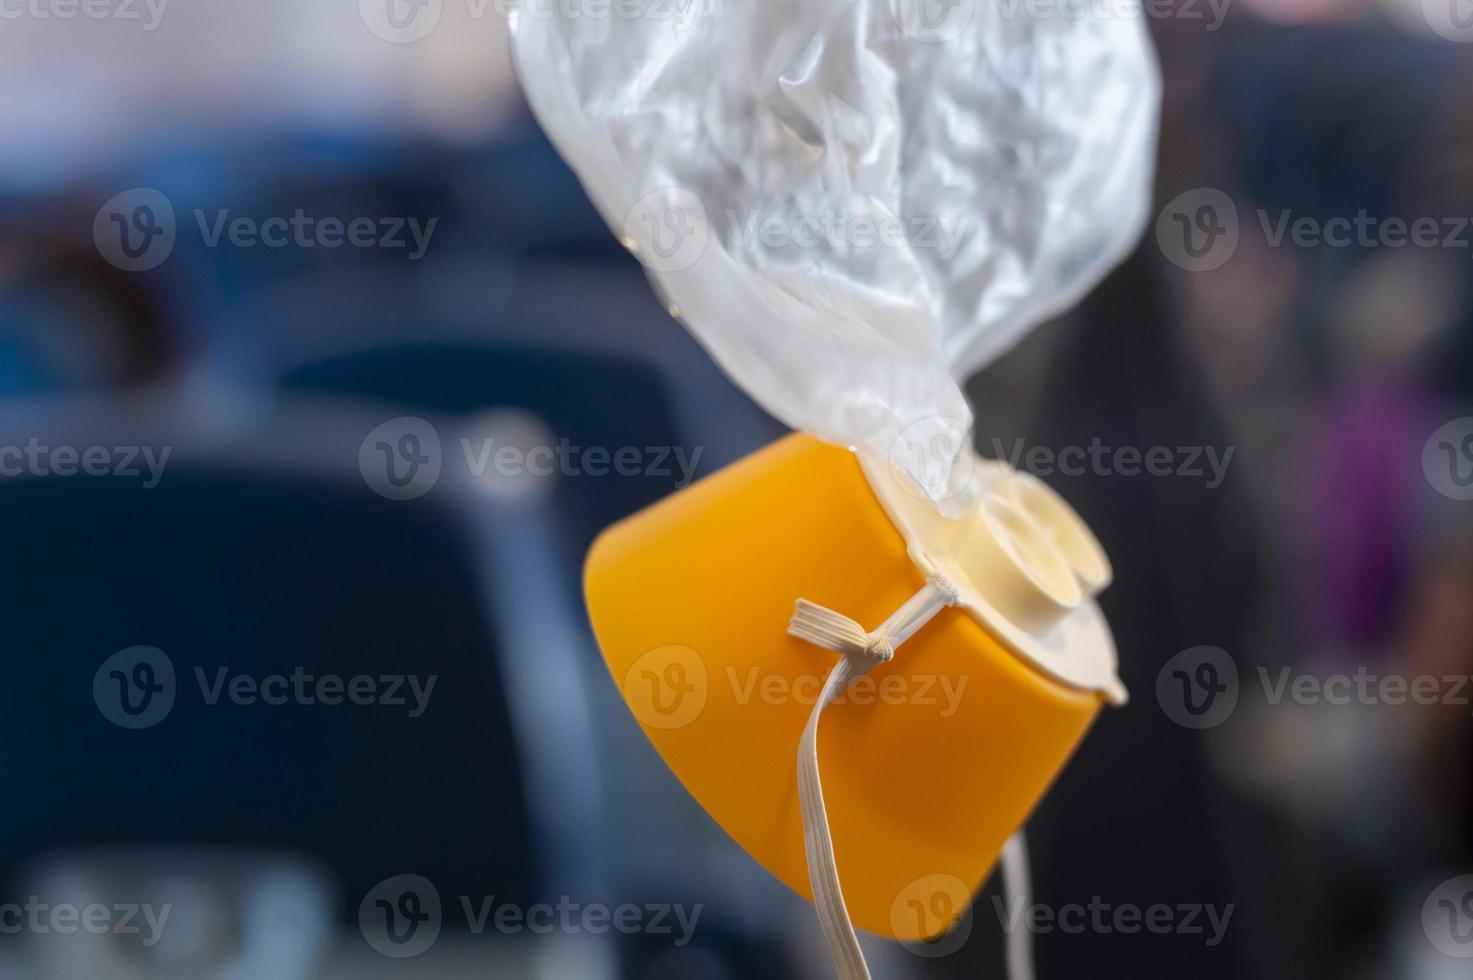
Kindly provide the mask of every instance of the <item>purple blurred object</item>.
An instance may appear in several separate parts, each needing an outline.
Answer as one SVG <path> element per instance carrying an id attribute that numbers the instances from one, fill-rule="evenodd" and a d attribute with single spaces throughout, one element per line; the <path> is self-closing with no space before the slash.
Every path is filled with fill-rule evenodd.
<path id="1" fill-rule="evenodd" d="M 1313 646 L 1359 662 L 1382 648 L 1398 624 L 1403 593 L 1410 576 L 1410 547 L 1415 514 L 1417 465 L 1408 465 L 1409 453 L 1420 452 L 1428 409 L 1416 386 L 1401 378 L 1366 376 L 1343 385 L 1312 413 L 1304 442 L 1302 492 L 1299 502 L 1307 621 L 1303 626 Z"/>

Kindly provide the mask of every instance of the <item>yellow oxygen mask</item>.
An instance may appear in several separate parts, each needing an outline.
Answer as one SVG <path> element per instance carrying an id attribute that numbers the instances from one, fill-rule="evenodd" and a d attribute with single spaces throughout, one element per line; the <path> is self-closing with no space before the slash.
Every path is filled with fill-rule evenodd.
<path id="1" fill-rule="evenodd" d="M 607 529 L 588 555 L 584 581 L 592 624 L 614 679 L 654 747 L 701 805 L 750 855 L 798 893 L 838 910 L 867 931 L 904 940 L 934 939 L 959 916 L 1106 702 L 1123 703 L 1112 638 L 1094 596 L 1110 582 L 1110 565 L 1094 536 L 1072 509 L 1037 479 L 990 462 L 973 509 L 955 519 L 944 517 L 885 466 L 804 435 L 794 434 Z M 830 943 L 847 946 L 846 923 L 825 915 Z"/>

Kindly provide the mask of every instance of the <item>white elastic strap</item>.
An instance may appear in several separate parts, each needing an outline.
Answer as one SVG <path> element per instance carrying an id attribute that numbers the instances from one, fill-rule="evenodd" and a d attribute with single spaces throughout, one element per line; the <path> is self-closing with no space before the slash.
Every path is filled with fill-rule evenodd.
<path id="1" fill-rule="evenodd" d="M 840 980 L 870 980 L 870 974 L 844 901 L 823 797 L 817 752 L 818 725 L 823 711 L 854 680 L 893 657 L 896 649 L 945 607 L 957 603 L 956 589 L 942 579 L 933 579 L 874 631 L 866 632 L 854 619 L 800 598 L 788 629 L 790 635 L 844 655 L 827 679 L 803 732 L 798 752 L 798 784 L 808 866 L 816 910 Z M 1025 836 L 1021 829 L 1006 841 L 1001 858 L 1008 907 L 1029 903 L 1030 875 Z M 1032 936 L 1026 928 L 1010 931 L 1006 940 L 1008 980 L 1033 980 Z"/>
<path id="2" fill-rule="evenodd" d="M 793 636 L 844 655 L 828 677 L 803 732 L 798 751 L 798 785 L 807 859 L 816 910 L 840 980 L 871 980 L 843 898 L 822 791 L 817 751 L 818 727 L 823 710 L 856 679 L 893 657 L 895 648 L 907 640 L 942 609 L 957 602 L 956 590 L 950 584 L 938 579 L 929 582 L 873 632 L 866 632 L 857 622 L 831 610 L 799 598 L 788 632 Z"/>
<path id="3" fill-rule="evenodd" d="M 1025 834 L 1020 828 L 1004 845 L 1001 858 L 1006 908 L 1027 910 L 1031 905 L 1031 877 Z M 1006 951 L 1007 973 L 1009 980 L 1034 980 L 1032 933 L 1022 920 L 1006 935 Z"/>

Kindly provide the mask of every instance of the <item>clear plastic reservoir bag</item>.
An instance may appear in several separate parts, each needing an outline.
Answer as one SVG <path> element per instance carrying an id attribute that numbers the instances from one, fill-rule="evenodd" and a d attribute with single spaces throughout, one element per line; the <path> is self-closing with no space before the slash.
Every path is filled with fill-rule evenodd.
<path id="1" fill-rule="evenodd" d="M 533 110 L 616 234 L 641 260 L 668 304 L 731 377 L 777 418 L 796 428 L 887 457 L 936 500 L 966 501 L 970 468 L 953 464 L 970 446 L 971 414 L 958 382 L 1005 351 L 1036 323 L 1074 303 L 1132 248 L 1147 220 L 1159 103 L 1159 76 L 1139 4 L 1106 0 L 522 0 L 513 15 L 513 50 Z"/>

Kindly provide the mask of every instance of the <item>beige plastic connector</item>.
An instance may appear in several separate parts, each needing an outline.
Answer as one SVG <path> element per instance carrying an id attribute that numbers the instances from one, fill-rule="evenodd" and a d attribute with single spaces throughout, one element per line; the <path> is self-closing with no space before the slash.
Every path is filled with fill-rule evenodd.
<path id="1" fill-rule="evenodd" d="M 882 461 L 862 457 L 865 473 L 883 506 L 907 541 L 911 555 L 922 571 L 940 571 L 958 586 L 961 605 L 1016 652 L 1062 682 L 1101 692 L 1112 702 L 1123 703 L 1128 696 L 1116 673 L 1116 651 L 1096 598 L 1111 582 L 1113 571 L 1102 545 L 1074 509 L 1046 484 L 999 461 L 971 458 L 965 461 L 974 468 L 974 486 L 981 488 L 973 505 L 958 517 L 947 517 L 902 474 Z"/>
<path id="2" fill-rule="evenodd" d="M 958 544 L 947 544 L 973 584 L 985 583 L 989 602 L 1015 623 L 1033 632 L 1046 632 L 1080 603 L 1083 593 L 1079 581 L 1063 554 L 1052 546 L 1045 530 L 1020 506 L 1008 496 L 985 493 L 970 518 L 955 522 Z"/>
<path id="3" fill-rule="evenodd" d="M 1003 485 L 1014 501 L 1045 533 L 1058 551 L 1062 553 L 1086 595 L 1095 596 L 1108 587 L 1113 578 L 1113 569 L 1100 542 L 1074 509 L 1051 488 L 1032 474 L 1009 470 Z"/>

